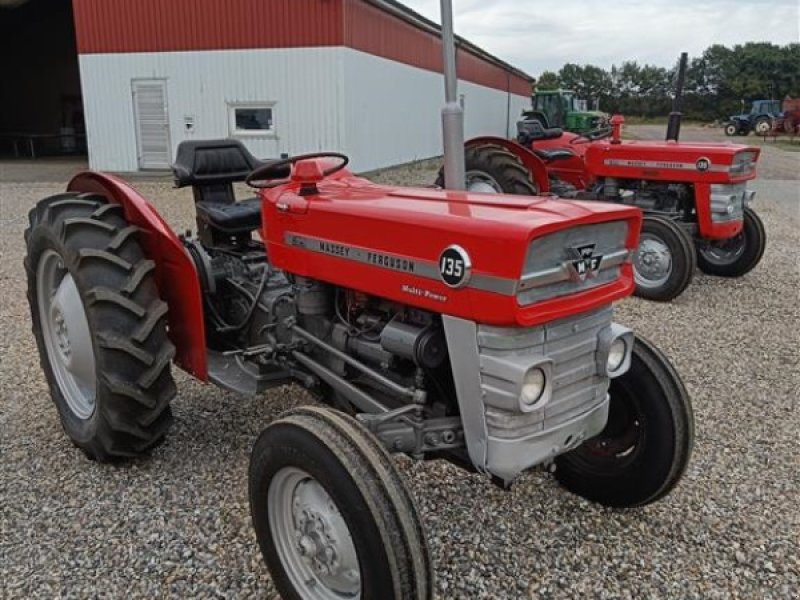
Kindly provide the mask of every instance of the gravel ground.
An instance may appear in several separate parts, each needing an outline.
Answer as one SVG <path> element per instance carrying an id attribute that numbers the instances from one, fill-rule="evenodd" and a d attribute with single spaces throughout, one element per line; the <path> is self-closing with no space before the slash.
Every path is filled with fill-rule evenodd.
<path id="1" fill-rule="evenodd" d="M 757 209 L 766 222 L 770 242 L 762 264 L 747 277 L 732 281 L 697 275 L 687 292 L 668 306 L 628 298 L 617 306 L 617 319 L 651 339 L 672 358 L 694 399 L 698 437 L 691 466 L 681 485 L 665 500 L 640 510 L 620 511 L 599 507 L 561 490 L 550 475 L 537 471 L 524 476 L 510 492 L 502 492 L 478 476 L 465 474 L 445 463 L 398 460 L 420 506 L 434 556 L 440 598 L 798 598 L 800 594 L 800 463 L 798 456 L 800 361 L 797 243 L 800 218 L 796 183 L 760 182 Z M 166 441 L 151 457 L 118 466 L 97 465 L 86 460 L 64 437 L 38 365 L 25 298 L 23 231 L 28 210 L 38 198 L 63 190 L 57 183 L 0 183 L 0 383 L 0 597 L 173 597 L 214 598 L 276 597 L 257 549 L 247 507 L 246 472 L 250 448 L 260 430 L 285 409 L 309 401 L 302 389 L 281 387 L 252 402 L 195 382 L 176 370 L 180 392 L 173 406 L 177 423 Z M 171 190 L 168 183 L 140 181 L 137 186 L 178 230 L 193 225 L 190 191 Z M 375 175 L 384 181 L 429 183 L 438 165 L 431 162 Z"/>

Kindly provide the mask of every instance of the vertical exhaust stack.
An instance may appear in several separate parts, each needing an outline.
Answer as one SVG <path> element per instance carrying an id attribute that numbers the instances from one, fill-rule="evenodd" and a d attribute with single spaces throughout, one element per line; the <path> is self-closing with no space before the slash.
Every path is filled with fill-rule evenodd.
<path id="1" fill-rule="evenodd" d="M 464 111 L 458 100 L 457 90 L 456 52 L 452 6 L 452 0 L 441 0 L 441 18 L 444 80 L 445 84 L 445 104 L 442 110 L 442 115 L 444 162 L 444 179 L 446 189 L 464 190 L 466 181 L 465 170 L 464 145 Z"/>
<path id="2" fill-rule="evenodd" d="M 675 93 L 668 122 L 666 136 L 667 141 L 671 140 L 677 142 L 679 138 L 682 114 L 683 94 L 688 58 L 688 53 L 681 53 L 677 77 Z"/>

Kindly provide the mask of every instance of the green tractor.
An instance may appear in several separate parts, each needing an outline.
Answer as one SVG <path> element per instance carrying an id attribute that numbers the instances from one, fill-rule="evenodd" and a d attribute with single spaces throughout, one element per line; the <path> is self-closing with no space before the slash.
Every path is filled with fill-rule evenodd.
<path id="1" fill-rule="evenodd" d="M 539 120 L 545 128 L 558 128 L 579 134 L 600 128 L 608 124 L 608 115 L 602 112 L 586 110 L 586 102 L 577 98 L 575 92 L 570 90 L 558 89 L 554 90 L 540 90 L 535 92 L 532 98 L 533 104 L 533 109 L 522 113 L 525 118 L 531 118 Z"/>

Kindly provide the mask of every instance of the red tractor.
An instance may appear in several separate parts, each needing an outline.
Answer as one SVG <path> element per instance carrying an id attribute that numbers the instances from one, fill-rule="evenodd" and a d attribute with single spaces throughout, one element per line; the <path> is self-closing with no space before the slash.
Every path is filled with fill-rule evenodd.
<path id="1" fill-rule="evenodd" d="M 631 257 L 638 246 L 642 213 L 632 206 L 510 195 L 504 196 L 377 185 L 346 171 L 347 157 L 329 152 L 260 163 L 237 141 L 181 143 L 175 168 L 176 184 L 193 188 L 198 237 L 176 235 L 138 192 L 115 176 L 90 171 L 74 177 L 66 192 L 41 200 L 30 212 L 25 263 L 33 328 L 46 378 L 66 435 L 91 459 L 104 462 L 142 455 L 163 441 L 172 421 L 170 403 L 177 391 L 170 368 L 173 362 L 201 381 L 251 396 L 292 381 L 308 389 L 323 405 L 294 409 L 268 425 L 254 445 L 249 472 L 249 502 L 259 546 L 282 598 L 429 598 L 433 596 L 432 563 L 416 508 L 388 452 L 403 452 L 415 458 L 442 458 L 488 476 L 504 487 L 536 464 L 548 466 L 567 490 L 608 506 L 631 507 L 652 503 L 672 491 L 685 471 L 694 439 L 690 399 L 673 367 L 654 346 L 613 320 L 612 303 L 634 291 Z M 236 202 L 232 183 L 243 181 L 258 189 L 257 197 Z"/>
<path id="2" fill-rule="evenodd" d="M 580 135 L 543 127 L 537 119 L 519 121 L 517 141 L 488 137 L 469 140 L 466 146 L 467 190 L 482 192 L 528 194 L 552 193 L 565 198 L 611 202 L 643 209 L 644 217 L 640 245 L 633 260 L 637 295 L 653 300 L 668 301 L 679 295 L 690 284 L 696 265 L 707 274 L 730 277 L 742 276 L 759 264 L 765 248 L 766 236 L 762 222 L 750 206 L 755 192 L 748 191 L 746 182 L 754 178 L 760 151 L 757 147 L 727 144 L 641 141 L 621 141 L 622 116 L 611 119 L 614 125 Z"/>

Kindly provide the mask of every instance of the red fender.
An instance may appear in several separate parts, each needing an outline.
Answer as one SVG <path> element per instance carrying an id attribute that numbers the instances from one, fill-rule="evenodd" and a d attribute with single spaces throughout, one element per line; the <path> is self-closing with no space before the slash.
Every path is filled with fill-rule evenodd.
<path id="1" fill-rule="evenodd" d="M 530 150 L 521 145 L 515 141 L 499 137 L 489 136 L 473 138 L 464 143 L 466 148 L 477 145 L 485 145 L 487 144 L 500 146 L 520 159 L 522 163 L 529 172 L 540 193 L 546 193 L 550 191 L 548 172 L 543 161 Z"/>
<path id="2" fill-rule="evenodd" d="M 147 257 L 155 263 L 155 277 L 161 297 L 168 303 L 168 334 L 176 349 L 175 364 L 202 381 L 208 381 L 208 372 L 202 299 L 198 275 L 193 261 L 174 231 L 167 225 L 152 205 L 127 183 L 114 176 L 92 171 L 78 173 L 68 184 L 67 191 L 99 194 L 122 205 L 127 221 L 140 229 L 139 240 Z"/>

